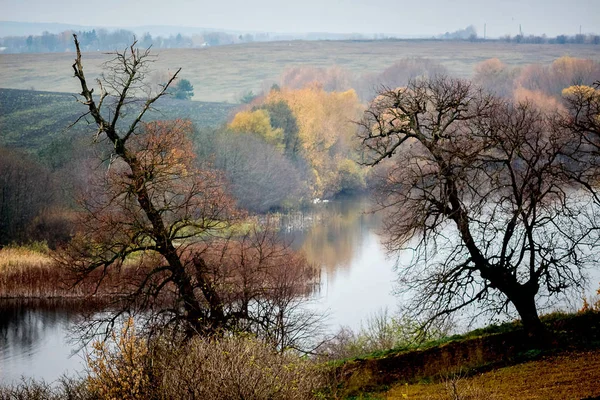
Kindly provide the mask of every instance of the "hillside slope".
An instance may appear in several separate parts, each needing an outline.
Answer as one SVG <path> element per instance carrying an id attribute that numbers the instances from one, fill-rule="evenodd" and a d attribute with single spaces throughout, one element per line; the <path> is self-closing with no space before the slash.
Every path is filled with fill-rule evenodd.
<path id="1" fill-rule="evenodd" d="M 85 112 L 85 106 L 76 102 L 76 96 L 67 93 L 9 89 L 0 89 L 0 145 L 13 148 L 18 148 L 29 151 L 37 151 L 44 148 L 57 139 L 64 139 L 78 134 L 94 132 L 95 128 L 83 121 L 69 129 L 70 125 L 81 115 Z M 219 125 L 225 121 L 230 113 L 236 106 L 232 104 L 177 100 L 169 98 L 161 98 L 155 106 L 159 111 L 149 113 L 148 120 L 157 119 L 174 119 L 178 118 L 189 119 L 199 127 Z"/>

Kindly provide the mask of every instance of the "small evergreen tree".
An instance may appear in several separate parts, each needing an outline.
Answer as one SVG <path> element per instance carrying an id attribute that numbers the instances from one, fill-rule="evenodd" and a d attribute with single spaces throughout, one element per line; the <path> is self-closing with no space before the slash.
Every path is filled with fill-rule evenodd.
<path id="1" fill-rule="evenodd" d="M 186 100 L 190 100 L 194 95 L 193 91 L 194 89 L 192 85 L 189 80 L 185 79 L 180 79 L 175 86 L 173 94 L 176 99 Z"/>

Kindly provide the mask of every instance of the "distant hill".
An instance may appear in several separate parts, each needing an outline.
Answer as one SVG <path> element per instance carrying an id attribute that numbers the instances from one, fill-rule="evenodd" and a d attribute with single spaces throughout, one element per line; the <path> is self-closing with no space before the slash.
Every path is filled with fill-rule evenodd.
<path id="1" fill-rule="evenodd" d="M 0 21 L 0 37 L 15 36 L 19 36 L 40 35 L 44 32 L 54 33 L 54 34 L 63 32 L 69 30 L 81 31 L 82 30 L 92 30 L 94 27 L 70 24 L 56 23 L 36 23 L 24 22 Z"/>
<path id="2" fill-rule="evenodd" d="M 85 112 L 85 107 L 81 104 L 76 102 L 74 95 L 68 93 L 7 89 L 0 89 L 0 145 L 35 152 L 46 147 L 57 139 L 62 139 L 66 136 L 94 132 L 96 128 L 82 121 L 72 128 L 67 129 L 78 117 Z M 156 104 L 156 108 L 161 111 L 149 114 L 148 119 L 166 119 L 185 118 L 190 120 L 200 127 L 221 125 L 225 121 L 230 113 L 237 105 L 232 104 L 203 102 L 179 100 L 163 97 Z"/>

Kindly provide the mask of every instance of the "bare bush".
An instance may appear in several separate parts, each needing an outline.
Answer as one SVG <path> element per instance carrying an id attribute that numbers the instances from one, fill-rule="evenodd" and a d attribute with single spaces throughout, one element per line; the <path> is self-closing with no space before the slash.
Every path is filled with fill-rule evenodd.
<path id="1" fill-rule="evenodd" d="M 514 87 L 514 81 L 519 72 L 518 69 L 508 66 L 497 58 L 493 58 L 484 61 L 476 65 L 473 77 L 472 82 L 490 92 L 502 97 L 511 98 Z"/>
<path id="2" fill-rule="evenodd" d="M 593 82 L 600 79 L 600 63 L 594 60 L 580 59 L 566 56 L 556 59 L 553 63 L 548 66 L 539 65 L 535 64 L 524 67 L 516 81 L 517 85 L 532 91 L 540 91 L 545 94 L 558 97 L 563 89 L 575 85 L 592 85 Z"/>
<path id="3" fill-rule="evenodd" d="M 298 204 L 309 195 L 307 186 L 303 182 L 305 173 L 299 169 L 296 165 L 273 147 L 251 134 L 225 132 L 218 136 L 215 157 L 215 167 L 223 171 L 231 187 L 232 193 L 237 200 L 237 205 L 253 212 L 266 212 L 272 209 L 288 204 Z"/>
<path id="4" fill-rule="evenodd" d="M 255 400 L 266 399 L 284 399 L 299 400 L 316 398 L 316 393 L 325 383 L 324 375 L 315 363 L 301 359 L 297 355 L 286 353 L 282 354 L 275 352 L 272 348 L 257 340 L 250 337 L 230 337 L 217 340 L 196 338 L 171 356 L 160 366 L 164 374 L 162 380 L 163 393 L 167 398 L 188 399 L 250 399 Z"/>
<path id="5" fill-rule="evenodd" d="M 444 391 L 434 398 L 437 400 L 496 400 L 498 397 L 489 392 L 466 377 L 460 374 L 451 374 L 443 381 Z"/>
<path id="6" fill-rule="evenodd" d="M 280 81 L 281 87 L 292 89 L 301 89 L 312 84 L 316 83 L 322 86 L 324 90 L 329 92 L 336 91 L 345 91 L 352 88 L 354 79 L 353 75 L 348 71 L 339 66 L 335 65 L 328 68 L 321 68 L 308 66 L 296 67 L 292 67 L 285 70 L 282 74 Z"/>
<path id="7" fill-rule="evenodd" d="M 45 212 L 55 203 L 56 186 L 51 177 L 50 172 L 24 154 L 14 150 L 0 148 L 0 247 L 13 242 L 21 243 L 28 239 L 28 228 L 34 221 L 36 217 Z"/>
<path id="8" fill-rule="evenodd" d="M 437 62 L 427 59 L 417 58 L 400 60 L 395 63 L 378 74 L 367 74 L 362 76 L 355 84 L 355 89 L 360 98 L 364 101 L 370 101 L 375 97 L 382 87 L 391 88 L 391 89 L 405 86 L 412 80 L 419 78 L 431 78 L 447 74 L 447 69 Z"/>
<path id="9" fill-rule="evenodd" d="M 0 385 L 0 400 L 97 400 L 96 396 L 88 390 L 87 386 L 83 380 L 63 377 L 52 385 L 44 381 L 26 380 L 25 379 L 18 383 L 6 386 Z"/>

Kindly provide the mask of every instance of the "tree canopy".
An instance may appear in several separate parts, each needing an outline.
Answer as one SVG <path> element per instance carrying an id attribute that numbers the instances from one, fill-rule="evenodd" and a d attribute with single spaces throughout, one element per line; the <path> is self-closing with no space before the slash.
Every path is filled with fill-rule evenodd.
<path id="1" fill-rule="evenodd" d="M 300 346 L 315 326 L 315 314 L 303 309 L 301 294 L 308 290 L 315 272 L 304 258 L 279 242 L 272 228 L 256 226 L 241 232 L 235 228 L 244 214 L 236 209 L 220 173 L 196 162 L 189 137 L 192 127 L 189 121 L 144 121 L 147 112 L 158 99 L 165 94 L 178 75 L 178 70 L 157 94 L 142 99 L 150 53 L 136 48 L 135 43 L 124 51 L 115 53 L 103 80 L 99 81 L 99 97 L 93 96 L 83 71 L 82 57 L 76 35 L 77 56 L 73 68 L 82 90 L 82 99 L 97 127 L 95 139 L 109 141 L 111 150 L 108 159 L 83 197 L 77 236 L 57 256 L 64 266 L 73 270 L 80 282 L 92 280 L 98 286 L 105 284 L 105 278 L 115 271 L 130 271 L 115 291 L 114 308 L 102 317 L 99 323 L 114 322 L 124 313 L 141 310 L 148 327 L 168 328 L 186 335 L 220 335 L 226 332 L 252 332 L 280 349 Z M 124 121 L 124 115 L 135 116 Z"/>
<path id="2" fill-rule="evenodd" d="M 575 167 L 569 162 L 577 157 L 579 138 L 572 130 L 560 128 L 557 115 L 540 110 L 531 103 L 513 103 L 487 94 L 464 81 L 441 77 L 436 79 L 412 81 L 407 87 L 382 91 L 369 107 L 362 122 L 361 138 L 367 165 L 382 164 L 385 171 L 378 193 L 378 202 L 387 212 L 386 222 L 387 244 L 391 251 L 411 251 L 412 262 L 399 268 L 401 288 L 413 294 L 412 309 L 416 317 L 424 318 L 424 324 L 475 304 L 480 312 L 498 312 L 516 310 L 528 332 L 537 338 L 544 333 L 538 314 L 538 302 L 542 296 L 554 296 L 582 287 L 592 248 L 597 242 L 597 210 L 569 173 Z"/>

